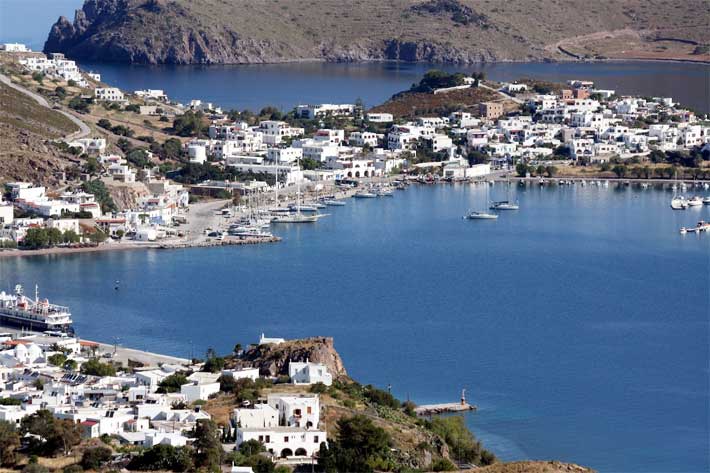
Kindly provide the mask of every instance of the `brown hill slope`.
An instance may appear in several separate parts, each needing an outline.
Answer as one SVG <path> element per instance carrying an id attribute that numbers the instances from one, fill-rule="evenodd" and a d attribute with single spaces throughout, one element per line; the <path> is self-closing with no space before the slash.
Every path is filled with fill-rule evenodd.
<path id="1" fill-rule="evenodd" d="M 63 115 L 41 106 L 31 98 L 0 82 L 0 183 L 16 180 L 25 180 L 47 184 L 57 183 L 56 173 L 61 172 L 76 161 L 70 154 L 64 153 L 54 146 L 49 141 L 76 131 L 76 125 Z"/>
<path id="2" fill-rule="evenodd" d="M 576 55 L 600 55 L 628 57 L 642 54 L 710 60 L 702 48 L 691 54 L 699 45 L 710 43 L 706 0 L 600 0 L 592 3 L 582 0 L 510 0 L 503 2 L 487 0 L 357 0 L 346 2 L 339 0 L 202 0 L 86 0 L 83 9 L 78 11 L 73 22 L 63 17 L 53 26 L 45 47 L 46 52 L 62 51 L 73 57 L 90 60 L 141 63 L 267 63 L 317 59 L 332 61 L 392 60 L 466 63 L 480 61 L 513 60 L 568 59 Z M 653 41 L 659 38 L 673 39 L 659 45 Z M 632 37 L 619 36 L 619 31 L 630 32 Z"/>

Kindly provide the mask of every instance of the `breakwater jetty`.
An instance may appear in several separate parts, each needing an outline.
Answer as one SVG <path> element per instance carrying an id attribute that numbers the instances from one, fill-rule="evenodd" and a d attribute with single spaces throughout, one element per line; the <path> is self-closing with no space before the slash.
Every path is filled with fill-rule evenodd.
<path id="1" fill-rule="evenodd" d="M 468 403 L 465 396 L 466 389 L 462 390 L 460 401 L 452 403 L 444 403 L 423 405 L 417 406 L 414 410 L 417 416 L 421 417 L 448 413 L 472 411 L 477 410 L 477 406 Z"/>

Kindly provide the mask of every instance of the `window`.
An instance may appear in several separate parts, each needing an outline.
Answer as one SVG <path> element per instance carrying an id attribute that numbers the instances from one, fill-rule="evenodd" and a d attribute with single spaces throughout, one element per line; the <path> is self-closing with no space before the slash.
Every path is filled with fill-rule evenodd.
<path id="1" fill-rule="evenodd" d="M 270 435 L 266 435 L 266 443 L 270 443 Z"/>
<path id="2" fill-rule="evenodd" d="M 314 443 L 317 443 L 315 444 L 319 443 L 319 438 L 316 434 L 316 436 L 314 436 Z"/>
<path id="3" fill-rule="evenodd" d="M 311 406 L 307 406 L 307 414 L 312 414 L 312 408 Z"/>
<path id="4" fill-rule="evenodd" d="M 288 435 L 287 437 L 286 435 L 284 438 L 284 443 L 288 443 L 289 439 Z"/>
<path id="5" fill-rule="evenodd" d="M 261 435 L 258 436 L 258 441 L 262 443 L 263 443 L 264 439 L 265 438 Z"/>

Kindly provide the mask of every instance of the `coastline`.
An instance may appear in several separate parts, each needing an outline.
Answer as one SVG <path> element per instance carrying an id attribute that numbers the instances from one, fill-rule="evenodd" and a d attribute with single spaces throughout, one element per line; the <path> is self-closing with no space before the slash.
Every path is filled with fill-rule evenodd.
<path id="1" fill-rule="evenodd" d="M 453 66 L 464 67 L 478 65 L 509 64 L 556 64 L 585 63 L 589 64 L 602 63 L 645 62 L 676 63 L 710 65 L 710 60 L 700 60 L 681 58 L 644 58 L 640 57 L 622 58 L 589 59 L 559 58 L 515 59 L 501 59 L 493 61 L 449 62 L 410 61 L 386 59 L 348 60 L 321 58 L 302 58 L 286 59 L 278 61 L 248 62 L 212 62 L 208 63 L 192 62 L 188 63 L 158 62 L 153 63 L 143 62 L 97 61 L 69 57 L 79 63 L 88 62 L 95 64 L 101 64 L 124 65 L 134 67 L 144 67 L 167 66 L 175 67 L 188 66 L 199 66 L 203 67 L 220 66 L 254 66 L 300 64 L 372 64 L 394 64 L 444 66 Z"/>

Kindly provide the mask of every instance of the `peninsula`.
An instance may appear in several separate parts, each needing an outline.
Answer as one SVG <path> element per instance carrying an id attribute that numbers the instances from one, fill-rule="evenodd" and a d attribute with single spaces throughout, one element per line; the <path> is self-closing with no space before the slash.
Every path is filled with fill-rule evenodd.
<path id="1" fill-rule="evenodd" d="M 261 336 L 258 342 L 244 347 L 237 343 L 232 353 L 220 357 L 210 348 L 204 359 L 188 360 L 104 345 L 69 336 L 34 334 L 0 340 L 0 355 L 5 380 L 13 381 L 0 389 L 0 437 L 2 466 L 34 472 L 95 470 L 150 471 L 271 472 L 288 473 L 302 467 L 330 472 L 409 471 L 452 471 L 494 464 L 496 472 L 536 471 L 592 473 L 586 468 L 555 462 L 500 463 L 467 431 L 462 416 L 419 418 L 412 402 L 401 402 L 388 392 L 350 379 L 330 337 L 289 340 Z"/>
<path id="2" fill-rule="evenodd" d="M 323 0 L 304 2 L 253 0 L 87 0 L 72 21 L 62 16 L 52 27 L 44 48 L 46 53 L 61 52 L 72 58 L 89 61 L 147 64 L 211 64 L 274 63 L 318 60 L 340 62 L 385 60 L 415 62 L 463 63 L 509 61 L 630 59 L 665 59 L 695 61 L 710 61 L 710 34 L 703 17 L 708 5 L 702 0 L 638 0 L 585 2 L 581 0 L 558 2 L 549 0 L 496 2 L 483 0 L 361 0 L 354 2 Z"/>

